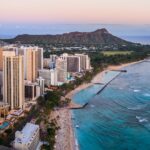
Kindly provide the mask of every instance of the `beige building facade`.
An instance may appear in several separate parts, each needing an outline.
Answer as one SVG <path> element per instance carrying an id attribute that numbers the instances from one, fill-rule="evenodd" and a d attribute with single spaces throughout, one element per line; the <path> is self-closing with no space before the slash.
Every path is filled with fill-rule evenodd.
<path id="1" fill-rule="evenodd" d="M 3 98 L 4 102 L 9 104 L 11 109 L 22 108 L 23 108 L 24 104 L 24 74 L 23 61 L 23 57 L 21 56 L 11 56 L 11 53 L 9 57 L 8 55 L 3 57 Z"/>
<path id="2" fill-rule="evenodd" d="M 31 47 L 32 48 L 28 48 L 24 49 L 24 70 L 25 80 L 33 82 L 35 82 L 37 77 L 38 77 L 38 51 Z"/>
<path id="3" fill-rule="evenodd" d="M 62 58 L 58 58 L 56 61 L 57 76 L 57 81 L 60 82 L 66 82 L 67 80 L 67 59 Z"/>

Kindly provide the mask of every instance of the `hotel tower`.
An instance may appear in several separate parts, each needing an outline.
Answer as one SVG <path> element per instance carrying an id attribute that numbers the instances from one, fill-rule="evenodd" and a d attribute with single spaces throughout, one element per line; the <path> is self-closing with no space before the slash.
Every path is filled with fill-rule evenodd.
<path id="1" fill-rule="evenodd" d="M 25 73 L 24 71 L 25 75 L 24 73 L 25 77 L 25 80 L 33 82 L 35 82 L 37 77 L 38 77 L 38 66 L 39 68 L 38 64 L 39 66 L 38 61 L 38 50 L 35 49 L 31 47 L 24 49 L 24 65 L 25 63 L 24 67 Z"/>
<path id="2" fill-rule="evenodd" d="M 9 104 L 11 109 L 22 108 L 23 108 L 24 104 L 24 73 L 23 60 L 23 56 L 15 56 L 15 53 L 13 56 L 13 54 L 8 52 L 8 54 L 3 56 L 3 98 L 4 102 Z"/>

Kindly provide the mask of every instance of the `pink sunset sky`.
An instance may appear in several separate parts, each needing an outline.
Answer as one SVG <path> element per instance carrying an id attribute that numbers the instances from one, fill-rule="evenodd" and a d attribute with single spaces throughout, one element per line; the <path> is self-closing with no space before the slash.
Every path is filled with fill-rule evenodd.
<path id="1" fill-rule="evenodd" d="M 0 0 L 0 23 L 106 23 L 137 24 L 150 24 L 150 0 Z"/>

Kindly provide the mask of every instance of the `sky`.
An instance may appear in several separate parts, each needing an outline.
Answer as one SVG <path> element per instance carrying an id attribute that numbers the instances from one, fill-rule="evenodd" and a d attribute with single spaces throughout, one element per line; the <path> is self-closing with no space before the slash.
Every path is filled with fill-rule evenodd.
<path id="1" fill-rule="evenodd" d="M 17 36 L 19 34 L 58 34 L 75 31 L 88 32 L 96 30 L 96 29 L 105 28 L 113 34 L 117 36 L 150 36 L 150 0 L 0 0 L 0 38 L 9 38 Z"/>
<path id="2" fill-rule="evenodd" d="M 120 24 L 150 24 L 150 0 L 0 0 L 0 27 L 2 24 L 21 23 L 28 24 L 33 23 L 40 24 L 57 23 L 55 24 L 80 23 L 91 23 Z"/>

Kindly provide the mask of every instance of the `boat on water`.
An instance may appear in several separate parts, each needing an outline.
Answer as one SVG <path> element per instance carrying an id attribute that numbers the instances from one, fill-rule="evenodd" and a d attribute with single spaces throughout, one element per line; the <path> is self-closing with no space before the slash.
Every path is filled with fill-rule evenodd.
<path id="1" fill-rule="evenodd" d="M 79 128 L 79 125 L 74 126 L 77 128 Z"/>

